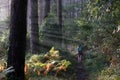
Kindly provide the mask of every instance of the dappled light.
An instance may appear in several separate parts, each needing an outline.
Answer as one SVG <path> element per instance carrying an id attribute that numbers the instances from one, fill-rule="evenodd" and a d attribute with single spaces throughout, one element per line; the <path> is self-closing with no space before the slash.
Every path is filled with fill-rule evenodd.
<path id="1" fill-rule="evenodd" d="M 0 0 L 0 80 L 120 80 L 120 0 Z"/>

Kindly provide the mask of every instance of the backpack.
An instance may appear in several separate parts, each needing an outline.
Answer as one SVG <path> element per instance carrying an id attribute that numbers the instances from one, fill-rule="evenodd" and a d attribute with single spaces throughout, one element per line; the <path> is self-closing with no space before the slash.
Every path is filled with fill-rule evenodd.
<path id="1" fill-rule="evenodd" d="M 81 45 L 78 49 L 78 52 L 81 53 L 82 52 L 82 48 Z"/>

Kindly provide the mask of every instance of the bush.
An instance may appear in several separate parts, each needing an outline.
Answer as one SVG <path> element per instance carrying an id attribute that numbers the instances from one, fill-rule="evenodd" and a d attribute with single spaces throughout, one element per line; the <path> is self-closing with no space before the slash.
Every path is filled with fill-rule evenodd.
<path id="1" fill-rule="evenodd" d="M 31 56 L 29 60 L 27 61 L 26 62 L 25 70 L 26 76 L 30 76 L 28 77 L 33 76 L 41 76 L 39 75 L 43 76 L 44 75 L 45 76 L 49 74 L 50 73 L 53 75 L 58 76 L 56 75 L 62 72 L 67 70 L 67 67 L 68 69 L 70 64 L 71 66 L 71 62 L 64 59 L 61 59 L 61 56 L 59 56 L 59 51 L 54 49 L 54 47 L 52 47 L 50 51 L 45 54 L 41 55 L 35 55 Z"/>
<path id="2" fill-rule="evenodd" d="M 4 57 L 2 56 L 6 54 L 4 53 L 7 53 L 8 47 L 8 31 L 6 31 L 1 35 L 0 40 L 0 57 Z"/>

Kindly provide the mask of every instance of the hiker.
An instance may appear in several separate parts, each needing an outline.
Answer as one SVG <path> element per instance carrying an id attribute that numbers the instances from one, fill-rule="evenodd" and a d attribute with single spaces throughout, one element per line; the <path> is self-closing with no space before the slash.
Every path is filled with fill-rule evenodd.
<path id="1" fill-rule="evenodd" d="M 79 45 L 78 50 L 78 62 L 81 62 L 81 58 L 83 53 L 83 49 L 82 45 Z"/>

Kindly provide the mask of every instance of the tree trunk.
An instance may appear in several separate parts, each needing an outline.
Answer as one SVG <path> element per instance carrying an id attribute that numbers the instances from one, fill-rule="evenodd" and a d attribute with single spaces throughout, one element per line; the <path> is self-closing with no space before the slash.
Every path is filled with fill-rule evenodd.
<path id="1" fill-rule="evenodd" d="M 57 32 L 58 30 L 58 32 L 57 36 L 59 37 L 58 40 L 59 46 L 60 44 L 59 48 L 63 47 L 62 46 L 62 0 L 57 0 L 57 14 L 58 18 L 57 25 L 58 25 L 56 29 Z"/>
<path id="2" fill-rule="evenodd" d="M 58 21 L 57 25 L 58 23 L 58 29 L 60 30 L 58 30 L 60 38 L 60 44 L 62 40 L 62 0 L 57 0 L 57 13 L 58 17 Z"/>
<path id="3" fill-rule="evenodd" d="M 38 19 L 38 0 L 30 0 L 31 2 L 31 7 L 30 5 L 31 9 L 31 14 L 30 12 L 31 18 L 31 29 L 30 32 L 31 30 L 30 35 L 30 45 L 31 53 L 34 54 L 39 53 L 39 32 Z"/>
<path id="4" fill-rule="evenodd" d="M 57 12 L 58 20 L 58 24 L 61 28 L 62 26 L 62 0 L 57 0 Z"/>
<path id="5" fill-rule="evenodd" d="M 7 67 L 14 66 L 12 67 L 16 70 L 13 72 L 8 74 L 7 78 L 8 76 L 8 79 L 6 80 L 25 80 L 24 68 L 25 62 L 25 57 L 26 41 L 26 21 L 27 5 L 27 0 L 12 0 L 11 9 L 10 24 L 10 31 L 9 40 L 10 42 L 8 54 Z"/>
<path id="6" fill-rule="evenodd" d="M 44 19 L 47 17 L 50 12 L 50 0 L 45 0 L 45 7 L 44 11 L 45 9 L 44 14 Z"/>
<path id="7" fill-rule="evenodd" d="M 42 0 L 38 0 L 39 6 L 38 4 L 39 8 L 39 13 L 38 11 L 39 15 L 39 24 L 41 25 L 43 21 L 44 15 L 44 1 Z"/>
<path id="8" fill-rule="evenodd" d="M 51 41 L 48 40 L 48 36 L 47 35 L 49 34 L 47 34 L 49 27 L 48 25 L 47 27 L 45 23 L 45 27 L 44 25 L 43 30 L 42 35 L 43 33 L 42 37 L 43 35 L 43 40 L 40 45 L 41 45 L 44 51 L 47 50 L 49 49 L 47 48 L 50 48 L 49 44 L 47 43 Z M 43 9 L 44 13 L 43 20 L 48 17 L 48 15 L 50 12 L 50 0 L 44 0 L 43 4 L 44 2 L 44 11 Z"/>

